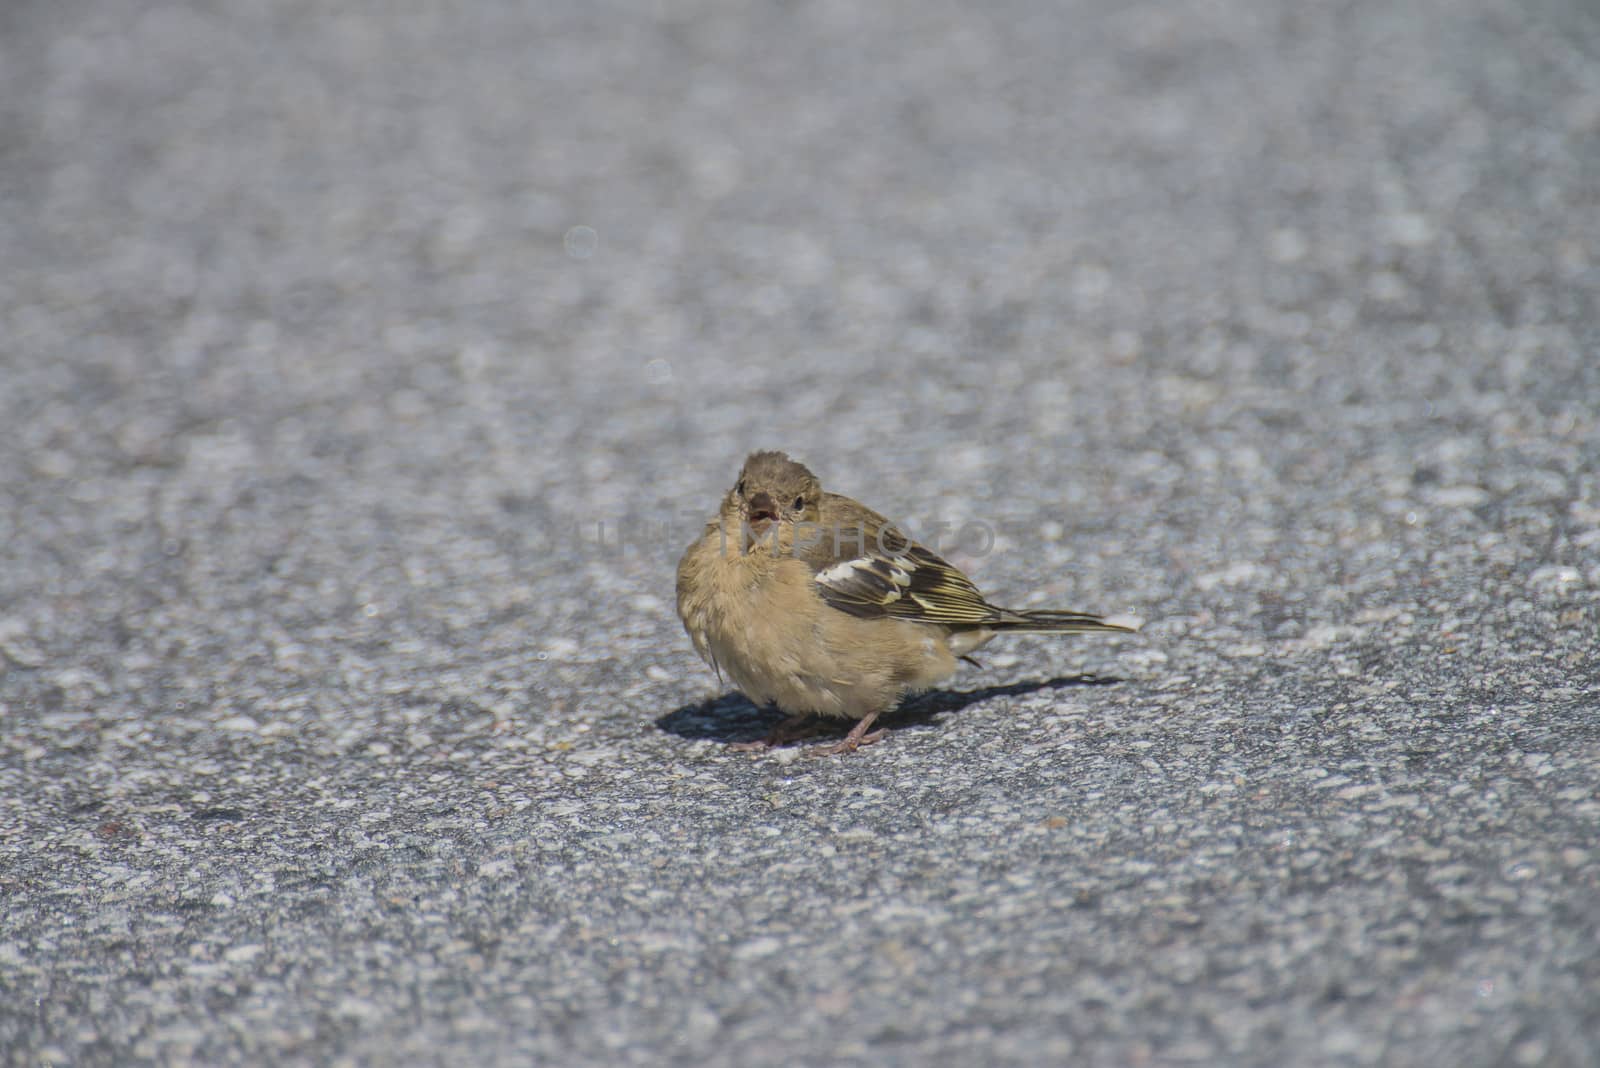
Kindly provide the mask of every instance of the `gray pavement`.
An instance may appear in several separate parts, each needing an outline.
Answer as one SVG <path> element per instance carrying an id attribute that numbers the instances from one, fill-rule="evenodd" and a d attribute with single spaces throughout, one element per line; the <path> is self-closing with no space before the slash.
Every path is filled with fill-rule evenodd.
<path id="1" fill-rule="evenodd" d="M 1600 17 L 1581 1 L 1380 3 L 610 3 L 15 0 L 0 13 L 0 1052 L 20 1064 L 1594 1065 L 1600 1055 Z M 1145 638 L 1009 640 L 951 686 L 905 708 L 886 742 L 840 760 L 727 752 L 772 718 L 727 693 L 693 655 L 672 611 L 672 565 L 751 447 L 789 448 L 836 488 L 910 521 L 984 525 L 997 539 L 952 550 L 997 601 L 1139 616 Z"/>

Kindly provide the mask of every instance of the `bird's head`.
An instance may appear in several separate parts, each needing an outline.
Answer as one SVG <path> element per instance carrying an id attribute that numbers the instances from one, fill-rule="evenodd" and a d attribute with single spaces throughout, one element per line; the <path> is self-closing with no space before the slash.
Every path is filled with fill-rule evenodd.
<path id="1" fill-rule="evenodd" d="M 789 525 L 802 521 L 817 522 L 822 492 L 819 481 L 808 468 L 778 451 L 758 451 L 748 456 L 735 484 L 724 500 L 722 512 L 724 518 L 743 524 L 758 538 L 769 534 L 774 524 Z"/>

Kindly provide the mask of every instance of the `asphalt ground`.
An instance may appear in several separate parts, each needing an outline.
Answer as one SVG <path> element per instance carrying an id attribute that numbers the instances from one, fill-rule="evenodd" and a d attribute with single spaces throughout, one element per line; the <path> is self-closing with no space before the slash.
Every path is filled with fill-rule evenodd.
<path id="1" fill-rule="evenodd" d="M 1600 19 L 1578 0 L 1279 3 L 611 3 L 12 0 L 0 17 L 0 1051 L 20 1064 L 1592 1065 L 1600 1062 Z M 673 564 L 753 447 L 788 448 L 836 488 L 906 521 L 986 532 L 950 551 L 1000 603 L 1096 610 L 1145 620 L 1142 638 L 1011 638 L 944 690 L 907 705 L 886 741 L 841 759 L 728 752 L 772 723 L 696 660 L 673 613 Z"/>

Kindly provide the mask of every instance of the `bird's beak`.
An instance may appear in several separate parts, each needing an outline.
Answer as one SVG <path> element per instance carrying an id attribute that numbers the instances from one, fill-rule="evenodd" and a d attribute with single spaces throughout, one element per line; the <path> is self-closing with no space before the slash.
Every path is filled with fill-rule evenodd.
<path id="1" fill-rule="evenodd" d="M 779 519 L 779 511 L 776 503 L 770 495 L 763 490 L 750 497 L 746 505 L 749 517 L 752 524 L 762 523 Z"/>

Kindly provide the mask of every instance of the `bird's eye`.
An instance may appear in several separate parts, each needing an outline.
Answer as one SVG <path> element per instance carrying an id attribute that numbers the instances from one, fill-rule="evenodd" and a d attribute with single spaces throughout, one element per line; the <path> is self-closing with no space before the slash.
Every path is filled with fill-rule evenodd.
<path id="1" fill-rule="evenodd" d="M 804 509 L 805 503 L 804 495 L 795 497 L 792 506 L 793 510 L 800 511 Z"/>
<path id="2" fill-rule="evenodd" d="M 742 477 L 738 482 L 735 488 L 736 493 L 742 496 L 745 490 L 745 481 Z"/>

